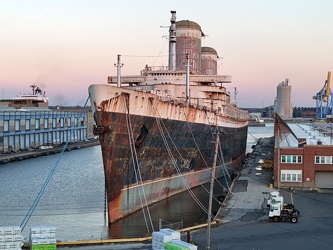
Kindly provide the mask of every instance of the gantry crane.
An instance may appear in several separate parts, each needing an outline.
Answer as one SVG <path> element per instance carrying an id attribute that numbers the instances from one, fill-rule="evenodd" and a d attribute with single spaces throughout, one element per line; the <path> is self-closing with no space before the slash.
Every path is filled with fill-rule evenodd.
<path id="1" fill-rule="evenodd" d="M 332 100 L 332 92 L 330 88 L 331 71 L 328 71 L 328 75 L 324 85 L 322 89 L 312 98 L 317 100 L 316 101 L 316 120 L 326 120 L 326 115 L 333 115 Z"/>

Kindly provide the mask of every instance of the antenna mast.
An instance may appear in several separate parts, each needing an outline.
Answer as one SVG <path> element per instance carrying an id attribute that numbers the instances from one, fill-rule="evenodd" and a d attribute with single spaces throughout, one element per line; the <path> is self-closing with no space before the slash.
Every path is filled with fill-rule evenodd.
<path id="1" fill-rule="evenodd" d="M 120 80 L 121 74 L 121 67 L 123 67 L 124 63 L 123 65 L 120 61 L 121 55 L 118 55 L 117 58 L 117 64 L 114 64 L 115 67 L 117 67 L 117 87 L 121 87 L 121 78 Z"/>

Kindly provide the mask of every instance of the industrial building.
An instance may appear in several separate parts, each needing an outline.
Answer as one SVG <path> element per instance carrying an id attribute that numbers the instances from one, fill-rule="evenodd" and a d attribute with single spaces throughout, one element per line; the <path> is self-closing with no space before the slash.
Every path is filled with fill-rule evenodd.
<path id="1" fill-rule="evenodd" d="M 66 142 L 75 142 L 82 141 L 92 137 L 92 118 L 88 111 L 82 112 L 80 117 L 80 110 L 64 111 L 60 109 L 51 110 L 48 106 L 48 100 L 39 90 L 37 86 L 32 85 L 34 93 L 26 95 L 21 95 L 17 97 L 0 101 L 0 154 L 35 149 L 41 146 L 49 146 L 60 145 Z"/>
<path id="2" fill-rule="evenodd" d="M 275 114 L 274 133 L 275 142 L 274 153 L 274 188 L 281 188 L 308 189 L 318 189 L 333 188 L 333 164 L 332 123 L 316 122 L 305 124 L 288 124 L 277 114 Z"/>

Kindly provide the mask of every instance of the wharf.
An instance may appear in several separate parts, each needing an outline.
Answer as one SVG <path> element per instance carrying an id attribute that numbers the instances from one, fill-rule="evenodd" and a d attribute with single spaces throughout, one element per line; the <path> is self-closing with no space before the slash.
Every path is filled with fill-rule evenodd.
<path id="1" fill-rule="evenodd" d="M 271 184 L 273 183 L 273 168 L 266 170 L 262 168 L 262 164 L 263 160 L 269 159 L 273 160 L 273 152 L 274 148 L 273 137 L 268 138 L 260 138 L 254 148 L 251 154 L 247 159 L 243 169 L 233 183 L 231 187 L 231 191 L 227 196 L 222 205 L 218 213 L 217 218 L 221 224 L 231 221 L 235 221 L 239 220 L 244 221 L 262 218 L 267 213 L 267 204 L 266 204 L 268 196 L 267 194 L 273 191 Z"/>
<path id="2" fill-rule="evenodd" d="M 218 242 L 220 238 L 219 230 L 223 232 L 224 224 L 231 223 L 239 225 L 253 221 L 268 221 L 268 216 L 267 199 L 269 193 L 275 191 L 272 187 L 273 179 L 273 169 L 266 170 L 260 167 L 262 166 L 261 160 L 269 159 L 273 159 L 273 155 L 274 148 L 273 137 L 268 138 L 260 138 L 254 148 L 252 152 L 247 159 L 242 170 L 232 184 L 229 192 L 222 204 L 216 216 L 215 220 L 219 222 L 217 227 L 213 228 L 217 233 L 211 234 L 211 242 Z M 205 228 L 192 233 L 192 242 L 197 245 L 199 250 L 206 249 L 207 240 L 206 235 L 207 233 Z"/>
<path id="3" fill-rule="evenodd" d="M 63 150 L 64 144 L 60 145 L 57 145 L 50 148 L 42 149 L 34 149 L 22 151 L 12 151 L 11 153 L 1 154 L 0 155 L 0 165 L 5 164 L 9 162 L 20 161 L 26 159 L 32 158 L 36 158 L 42 156 L 59 153 Z M 93 138 L 85 141 L 76 142 L 72 143 L 68 143 L 67 147 L 66 147 L 65 151 L 76 150 L 82 148 L 98 145 L 99 145 L 99 143 L 98 139 Z"/>

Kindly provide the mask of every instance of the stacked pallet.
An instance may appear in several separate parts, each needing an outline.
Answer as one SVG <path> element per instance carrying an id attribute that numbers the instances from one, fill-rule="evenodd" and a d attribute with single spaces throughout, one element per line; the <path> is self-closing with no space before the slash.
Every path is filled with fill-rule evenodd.
<path id="1" fill-rule="evenodd" d="M 183 241 L 181 241 L 180 233 L 177 231 L 170 229 L 166 228 L 168 229 L 161 229 L 160 231 L 154 232 L 153 231 L 152 240 L 152 249 L 155 250 L 160 250 L 164 249 L 171 250 L 197 250 L 197 246 L 188 243 Z"/>
<path id="2" fill-rule="evenodd" d="M 21 234 L 21 229 L 19 226 L 16 226 L 12 227 L 0 227 L 0 250 L 5 249 L 20 250 L 23 245 L 23 238 Z"/>
<path id="3" fill-rule="evenodd" d="M 51 226 L 38 226 L 34 227 L 31 227 L 30 230 L 29 242 L 30 244 L 30 250 L 56 250 L 56 242 L 55 231 L 56 231 L 55 227 Z"/>
<path id="4" fill-rule="evenodd" d="M 168 243 L 165 244 L 164 249 L 171 250 L 197 250 L 197 246 L 194 245 L 180 240 L 173 240 L 172 242 Z"/>
<path id="5" fill-rule="evenodd" d="M 158 232 L 153 232 L 152 237 L 152 249 L 155 250 L 159 250 L 164 249 L 164 244 L 172 241 L 172 236 L 169 234 L 163 232 L 157 231 Z"/>

